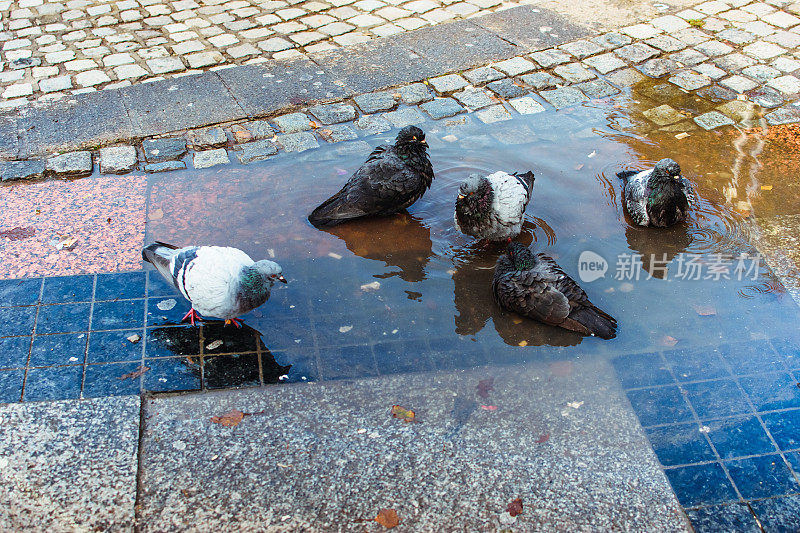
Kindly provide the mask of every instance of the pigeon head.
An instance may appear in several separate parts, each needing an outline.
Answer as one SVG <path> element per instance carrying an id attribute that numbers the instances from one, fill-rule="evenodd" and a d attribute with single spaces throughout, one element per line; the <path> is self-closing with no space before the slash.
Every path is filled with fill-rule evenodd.
<path id="1" fill-rule="evenodd" d="M 507 248 L 507 255 L 513 266 L 517 270 L 526 270 L 532 268 L 536 262 L 533 254 L 529 248 L 518 242 L 510 242 Z"/>
<path id="2" fill-rule="evenodd" d="M 456 211 L 459 216 L 482 218 L 488 214 L 492 203 L 494 194 L 490 184 L 486 178 L 476 174 L 472 174 L 460 186 L 458 195 L 456 201 Z"/>
<path id="3" fill-rule="evenodd" d="M 283 277 L 281 267 L 275 262 L 268 260 L 261 260 L 244 269 L 242 276 L 242 286 L 245 291 L 251 291 L 256 292 L 265 288 L 268 290 L 277 280 L 287 284 L 287 280 Z"/>
<path id="4" fill-rule="evenodd" d="M 665 158 L 656 163 L 654 171 L 663 178 L 671 178 L 678 180 L 682 178 L 680 167 L 677 162 L 669 158 Z"/>
<path id="5" fill-rule="evenodd" d="M 415 126 L 406 126 L 400 130 L 396 138 L 396 145 L 416 145 L 424 147 L 428 146 L 426 141 L 424 132 L 419 128 Z"/>

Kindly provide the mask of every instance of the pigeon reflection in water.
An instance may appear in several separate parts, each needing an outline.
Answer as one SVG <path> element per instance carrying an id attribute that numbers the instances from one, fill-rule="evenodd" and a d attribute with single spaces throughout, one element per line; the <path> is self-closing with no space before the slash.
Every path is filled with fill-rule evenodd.
<path id="1" fill-rule="evenodd" d="M 355 220 L 345 225 L 335 226 L 324 230 L 343 240 L 349 250 L 356 255 L 364 258 L 382 261 L 389 267 L 397 267 L 400 269 L 374 275 L 378 278 L 397 276 L 408 282 L 419 282 L 426 279 L 425 269 L 432 254 L 432 243 L 429 228 L 408 213 L 401 213 L 392 217 L 363 220 Z"/>
<path id="2" fill-rule="evenodd" d="M 677 267 L 669 264 L 676 256 L 686 251 L 692 242 L 692 236 L 688 228 L 681 224 L 665 228 L 644 228 L 632 225 L 626 226 L 625 233 L 629 248 L 636 254 L 641 254 L 642 268 L 653 277 L 659 279 L 666 279 L 668 275 L 668 269 L 673 269 Z"/>

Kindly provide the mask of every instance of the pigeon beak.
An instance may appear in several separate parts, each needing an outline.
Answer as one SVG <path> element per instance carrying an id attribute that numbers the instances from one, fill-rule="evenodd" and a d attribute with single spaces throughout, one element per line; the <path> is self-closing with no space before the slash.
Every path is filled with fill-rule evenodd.
<path id="1" fill-rule="evenodd" d="M 285 284 L 288 283 L 284 276 L 282 275 L 281 275 L 276 279 L 279 281 L 280 281 Z"/>
<path id="2" fill-rule="evenodd" d="M 424 145 L 422 146 L 428 147 L 428 143 L 424 139 L 420 141 L 420 144 Z"/>
<path id="3" fill-rule="evenodd" d="M 466 197 L 464 196 L 466 195 L 461 194 L 460 194 L 456 197 L 460 200 Z"/>

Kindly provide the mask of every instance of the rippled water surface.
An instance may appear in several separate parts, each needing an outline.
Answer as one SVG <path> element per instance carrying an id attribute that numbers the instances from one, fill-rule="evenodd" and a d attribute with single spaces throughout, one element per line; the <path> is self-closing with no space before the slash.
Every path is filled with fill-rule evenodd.
<path id="1" fill-rule="evenodd" d="M 199 243 L 237 246 L 256 258 L 275 256 L 291 283 L 274 291 L 272 299 L 245 320 L 261 332 L 267 347 L 281 364 L 294 364 L 292 377 L 336 378 L 496 363 L 507 364 L 542 357 L 578 357 L 751 340 L 785 334 L 797 321 L 796 307 L 762 262 L 744 280 L 677 279 L 679 256 L 693 253 L 705 276 L 720 254 L 755 253 L 748 243 L 749 207 L 742 206 L 748 187 L 742 167 L 758 164 L 757 153 L 736 145 L 739 134 L 691 131 L 689 138 L 675 139 L 675 132 L 645 132 L 625 111 L 646 104 L 625 98 L 554 113 L 546 113 L 487 126 L 468 116 L 424 125 L 436 176 L 432 187 L 405 215 L 349 223 L 326 231 L 309 226 L 305 215 L 339 188 L 375 145 L 394 138 L 391 133 L 249 165 L 151 176 L 149 211 L 163 210 L 164 216 L 148 223 L 148 237 L 178 244 Z M 454 228 L 452 217 L 457 186 L 468 174 L 534 170 L 536 181 L 521 240 L 552 256 L 577 280 L 578 255 L 588 249 L 607 259 L 609 268 L 604 278 L 582 284 L 594 303 L 619 319 L 618 338 L 610 341 L 587 338 L 501 311 L 492 300 L 490 286 L 499 247 L 482 248 Z M 698 192 L 700 203 L 691 222 L 666 230 L 633 228 L 620 207 L 621 186 L 614 173 L 622 169 L 639 169 L 667 155 L 679 161 Z M 643 267 L 617 277 L 617 266 L 632 254 L 643 254 Z M 666 273 L 650 257 L 669 261 Z M 735 278 L 735 264 L 728 265 L 730 276 Z"/>

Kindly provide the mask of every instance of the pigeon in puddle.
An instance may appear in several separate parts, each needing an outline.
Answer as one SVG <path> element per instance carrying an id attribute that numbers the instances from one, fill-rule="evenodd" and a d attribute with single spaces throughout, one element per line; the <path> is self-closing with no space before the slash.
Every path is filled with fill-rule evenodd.
<path id="1" fill-rule="evenodd" d="M 666 227 L 685 220 L 689 210 L 694 204 L 694 192 L 690 182 L 681 176 L 680 166 L 672 159 L 666 158 L 657 162 L 653 168 L 641 172 L 633 171 L 623 171 L 616 175 L 623 180 L 623 204 L 635 223 L 642 226 Z"/>
<path id="2" fill-rule="evenodd" d="M 415 126 L 407 126 L 399 131 L 394 145 L 380 145 L 370 155 L 365 163 L 351 176 L 342 189 L 315 209 L 308 218 L 312 225 L 317 227 L 332 226 L 353 219 L 372 216 L 384 216 L 394 214 L 405 209 L 418 200 L 431 185 L 434 175 L 432 166 L 427 153 L 427 145 L 423 131 Z"/>
<path id="3" fill-rule="evenodd" d="M 181 248 L 157 241 L 142 250 L 144 260 L 153 264 L 162 276 L 173 284 L 193 306 L 182 320 L 190 319 L 192 325 L 204 315 L 220 318 L 240 328 L 240 321 L 236 317 L 257 308 L 268 300 L 271 288 L 276 280 L 286 283 L 280 266 L 273 261 L 265 260 L 255 262 L 243 251 L 230 247 L 206 246 L 189 246 Z"/>
<path id="4" fill-rule="evenodd" d="M 580 286 L 561 269 L 553 259 L 541 253 L 534 254 L 531 250 L 520 243 L 509 243 L 506 254 L 501 255 L 496 264 L 492 287 L 495 300 L 503 308 L 542 322 L 577 332 L 583 335 L 597 336 L 604 339 L 615 338 L 617 324 L 615 319 L 592 304 Z"/>
<path id="5" fill-rule="evenodd" d="M 534 182 L 534 176 L 532 172 L 508 174 L 502 170 L 484 177 L 474 174 L 468 177 L 460 187 L 456 202 L 454 220 L 459 231 L 485 241 L 499 241 L 513 238 L 520 234 L 525 210 L 531 198 Z"/>

